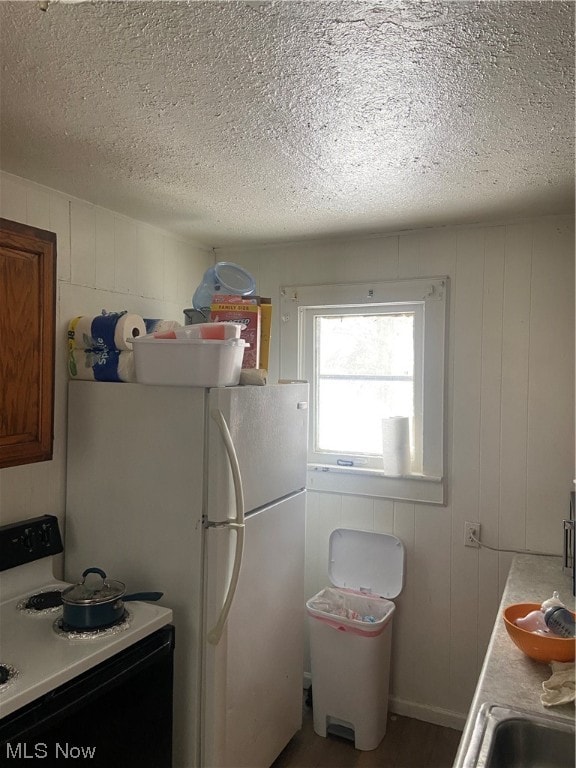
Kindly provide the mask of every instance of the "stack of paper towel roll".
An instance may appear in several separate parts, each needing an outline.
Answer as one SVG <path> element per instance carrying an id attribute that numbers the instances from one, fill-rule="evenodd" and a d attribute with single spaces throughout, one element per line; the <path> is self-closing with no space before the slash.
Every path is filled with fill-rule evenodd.
<path id="1" fill-rule="evenodd" d="M 136 381 L 132 347 L 130 342 L 133 338 L 157 331 L 169 330 L 180 325 L 177 321 L 152 319 L 145 319 L 139 315 L 123 312 L 104 312 L 96 316 L 79 316 L 72 319 L 68 327 L 68 368 L 70 376 L 77 379 L 116 382 L 132 382 Z"/>

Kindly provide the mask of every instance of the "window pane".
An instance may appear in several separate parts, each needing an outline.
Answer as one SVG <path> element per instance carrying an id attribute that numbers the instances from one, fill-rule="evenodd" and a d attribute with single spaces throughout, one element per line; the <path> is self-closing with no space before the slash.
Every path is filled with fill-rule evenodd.
<path id="1" fill-rule="evenodd" d="M 413 416 L 414 330 L 414 313 L 406 313 L 359 315 L 329 315 L 316 317 L 316 338 L 317 414 L 315 450 L 378 455 L 382 452 L 381 419 L 390 416 Z"/>
<path id="2" fill-rule="evenodd" d="M 316 318 L 316 327 L 318 372 L 320 376 L 328 374 L 347 374 L 413 376 L 414 360 L 414 313 L 361 315 L 342 315 L 320 316 Z"/>
<path id="3" fill-rule="evenodd" d="M 382 418 L 389 416 L 412 416 L 413 404 L 413 381 L 371 381 L 320 379 L 318 383 L 318 404 L 317 443 L 316 450 L 331 451 L 342 453 L 382 455 Z"/>

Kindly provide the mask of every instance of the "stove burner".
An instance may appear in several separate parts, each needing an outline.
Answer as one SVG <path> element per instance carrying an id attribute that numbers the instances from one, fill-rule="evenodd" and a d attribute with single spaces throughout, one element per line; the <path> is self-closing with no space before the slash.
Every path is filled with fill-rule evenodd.
<path id="1" fill-rule="evenodd" d="M 79 629 L 65 623 L 62 618 L 57 619 L 53 625 L 53 629 L 58 636 L 68 639 L 97 639 L 110 636 L 126 630 L 131 626 L 131 616 L 128 610 L 125 609 L 124 614 L 121 618 L 110 624 L 90 630 L 86 629 Z"/>
<path id="2" fill-rule="evenodd" d="M 23 607 L 28 610 L 40 611 L 60 607 L 62 604 L 62 592 L 59 590 L 54 590 L 35 594 L 28 598 L 28 599 Z"/>
<path id="3" fill-rule="evenodd" d="M 16 608 L 23 613 L 32 616 L 41 616 L 60 611 L 62 607 L 62 590 L 58 589 L 45 589 L 47 590 L 35 593 L 24 598 L 17 604 Z"/>
<path id="4" fill-rule="evenodd" d="M 19 675 L 18 671 L 10 665 L 6 665 L 2 664 L 0 667 L 0 691 L 4 691 L 15 679 Z"/>

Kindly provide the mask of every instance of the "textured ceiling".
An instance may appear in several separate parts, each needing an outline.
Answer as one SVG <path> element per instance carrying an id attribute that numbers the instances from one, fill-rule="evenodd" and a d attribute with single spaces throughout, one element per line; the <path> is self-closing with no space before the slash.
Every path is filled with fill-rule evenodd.
<path id="1" fill-rule="evenodd" d="M 278 2 L 51 2 L 44 13 L 37 2 L 0 2 L 0 168 L 209 245 L 239 244 L 381 231 L 574 210 L 574 2 L 404 2 L 325 2 L 285 0 Z"/>

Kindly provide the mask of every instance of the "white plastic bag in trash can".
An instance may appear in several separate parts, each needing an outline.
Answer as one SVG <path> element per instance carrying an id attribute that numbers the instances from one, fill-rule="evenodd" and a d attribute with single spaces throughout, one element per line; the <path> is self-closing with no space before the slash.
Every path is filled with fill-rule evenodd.
<path id="1" fill-rule="evenodd" d="M 391 621 L 395 608 L 394 603 L 381 597 L 352 590 L 328 587 L 319 592 L 306 603 L 308 613 L 316 619 L 325 623 L 338 630 L 369 637 L 379 635 Z"/>

